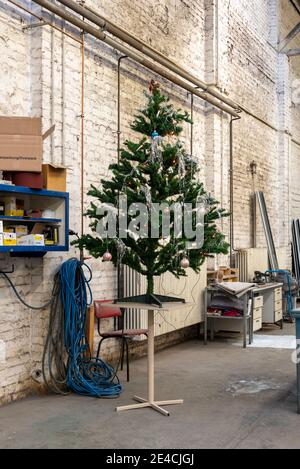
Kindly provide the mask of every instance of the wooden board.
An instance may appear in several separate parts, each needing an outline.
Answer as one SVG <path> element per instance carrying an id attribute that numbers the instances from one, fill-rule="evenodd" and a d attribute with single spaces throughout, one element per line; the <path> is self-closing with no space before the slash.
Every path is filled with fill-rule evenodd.
<path id="1" fill-rule="evenodd" d="M 91 354 L 93 357 L 94 349 L 94 337 L 95 323 L 95 319 L 94 306 L 92 306 L 88 308 L 87 318 L 86 325 L 86 333 L 87 339 Z"/>

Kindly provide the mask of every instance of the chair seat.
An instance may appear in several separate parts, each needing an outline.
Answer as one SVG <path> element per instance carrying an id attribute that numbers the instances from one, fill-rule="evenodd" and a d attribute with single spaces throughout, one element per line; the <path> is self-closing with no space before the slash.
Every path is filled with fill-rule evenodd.
<path id="1" fill-rule="evenodd" d="M 125 336 L 130 337 L 140 335 L 147 335 L 148 333 L 149 332 L 145 329 L 129 329 L 131 330 L 126 330 L 110 331 L 101 333 L 101 336 L 104 337 L 118 337 Z"/>

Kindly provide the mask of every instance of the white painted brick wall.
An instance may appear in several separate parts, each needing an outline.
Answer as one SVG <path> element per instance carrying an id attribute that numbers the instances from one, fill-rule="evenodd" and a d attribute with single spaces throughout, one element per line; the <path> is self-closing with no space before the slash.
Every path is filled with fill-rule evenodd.
<path id="1" fill-rule="evenodd" d="M 275 0 L 135 0 L 90 0 L 86 2 L 112 21 L 138 36 L 203 80 L 210 82 L 274 126 L 289 131 L 300 141 L 300 105 L 291 107 L 290 80 L 300 76 L 295 60 L 279 59 L 275 49 L 278 33 L 283 37 L 298 19 L 288 0 L 281 1 L 278 9 Z M 22 27 L 30 21 L 30 17 L 3 0 L 0 4 L 0 52 L 2 59 L 0 94 L 0 114 L 42 116 L 45 131 L 53 122 L 56 126 L 55 135 L 44 144 L 44 162 L 66 163 L 69 168 L 67 185 L 70 196 L 70 226 L 77 232 L 80 228 L 81 66 L 80 46 L 67 37 L 64 41 L 64 59 L 62 55 L 62 35 L 46 26 L 23 32 Z M 280 134 L 244 114 L 242 120 L 234 124 L 234 203 L 235 247 L 251 247 L 251 219 L 250 198 L 254 190 L 264 190 L 277 245 L 289 247 L 289 216 L 300 216 L 300 192 L 298 188 L 300 165 L 300 147 L 290 143 L 288 135 Z M 90 37 L 86 37 L 85 66 L 85 193 L 91 184 L 98 184 L 101 177 L 109 177 L 108 165 L 117 158 L 117 61 L 119 54 Z M 31 312 L 19 304 L 4 280 L 0 279 L 0 402 L 4 403 L 21 397 L 34 390 L 31 371 L 40 367 L 43 344 L 47 328 L 48 311 Z M 214 110 L 195 96 L 194 113 L 194 154 L 200 165 L 200 177 L 225 208 L 229 208 L 229 116 Z M 136 110 L 144 102 L 143 92 L 152 77 L 160 80 L 163 89 L 177 106 L 190 111 L 190 95 L 127 59 L 122 64 L 121 116 L 122 140 L 133 136 L 129 125 Z M 16 273 L 12 276 L 22 295 L 36 305 L 49 298 L 54 273 L 64 259 L 79 254 L 72 248 L 68 255 L 49 254 L 42 260 L 15 260 Z M 94 273 L 92 286 L 95 298 L 113 298 L 116 294 L 116 273 L 113 267 L 95 260 L 88 260 Z M 253 180 L 248 167 L 253 159 L 258 163 L 258 176 Z M 182 140 L 190 147 L 190 127 L 186 124 Z M 29 0 L 18 1 L 39 12 L 39 7 Z M 258 245 L 266 244 L 258 222 Z M 9 259 L 1 255 L 0 267 L 9 265 Z M 229 224 L 227 220 L 222 222 L 222 228 L 228 236 Z M 64 147 L 62 135 L 63 119 L 65 124 Z M 107 352 L 112 353 L 115 345 L 109 344 Z M 63 87 L 63 66 L 65 71 L 65 83 Z M 90 202 L 86 196 L 85 207 Z M 221 256 L 217 261 L 225 263 Z"/>

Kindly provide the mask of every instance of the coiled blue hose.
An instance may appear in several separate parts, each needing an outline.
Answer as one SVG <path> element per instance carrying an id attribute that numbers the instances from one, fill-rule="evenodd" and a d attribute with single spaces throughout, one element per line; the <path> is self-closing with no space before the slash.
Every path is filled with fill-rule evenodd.
<path id="1" fill-rule="evenodd" d="M 61 300 L 64 312 L 64 343 L 68 356 L 67 377 L 66 381 L 68 388 L 78 394 L 96 397 L 116 397 L 122 392 L 122 388 L 114 372 L 113 368 L 101 360 L 91 357 L 85 331 L 87 308 L 92 303 L 92 295 L 89 283 L 92 277 L 91 270 L 86 266 L 90 274 L 90 278 L 86 278 L 84 273 L 82 264 L 76 259 L 71 259 L 62 264 L 59 274 L 61 287 Z M 88 292 L 90 298 L 88 301 Z"/>

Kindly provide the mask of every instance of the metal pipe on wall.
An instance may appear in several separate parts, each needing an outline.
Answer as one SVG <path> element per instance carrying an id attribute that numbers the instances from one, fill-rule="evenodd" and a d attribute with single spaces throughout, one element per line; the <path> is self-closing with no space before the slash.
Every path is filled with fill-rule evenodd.
<path id="1" fill-rule="evenodd" d="M 193 151 L 194 133 L 193 127 L 194 111 L 194 95 L 192 92 L 191 97 L 191 118 L 192 122 L 191 127 L 190 144 L 190 150 L 191 158 L 193 155 Z"/>
<path id="2" fill-rule="evenodd" d="M 118 69 L 117 67 L 118 73 L 117 72 L 118 80 L 118 86 L 117 107 L 117 141 L 118 159 L 118 163 L 120 162 L 121 142 L 121 65 L 123 60 L 127 58 L 126 54 L 125 56 L 121 56 L 118 60 Z M 125 294 L 124 289 L 124 268 L 126 267 L 119 263 L 118 266 L 117 276 L 118 278 L 118 283 L 117 287 L 118 291 L 118 298 L 124 298 Z M 119 211 L 119 206 L 118 209 Z"/>
<path id="3" fill-rule="evenodd" d="M 54 34 L 54 30 L 55 29 L 51 28 L 50 33 L 51 36 L 50 41 L 50 61 L 51 59 L 50 68 L 50 126 L 53 126 L 54 122 L 54 67 L 54 62 L 55 64 L 54 55 L 54 45 L 55 39 Z M 50 139 L 50 147 L 51 163 L 55 165 L 54 146 L 54 132 L 52 132 Z"/>
<path id="4" fill-rule="evenodd" d="M 85 146 L 84 148 L 85 140 L 85 40 L 84 31 L 82 31 L 81 59 L 81 237 L 84 233 L 84 154 Z"/>
<path id="5" fill-rule="evenodd" d="M 65 156 L 65 112 L 64 108 L 65 98 L 66 85 L 65 74 L 65 36 L 64 32 L 65 28 L 65 22 L 63 22 L 62 30 L 63 30 L 61 38 L 61 117 L 62 121 L 61 134 L 61 146 L 62 144 L 61 153 L 61 162 L 64 167 L 66 165 Z"/>
<path id="6" fill-rule="evenodd" d="M 36 18 L 43 24 L 49 26 L 65 35 L 67 37 L 80 44 L 81 44 L 81 40 L 80 40 L 71 34 L 55 25 L 47 20 L 43 15 L 39 15 L 15 1 L 13 0 L 7 0 L 18 8 L 22 10 Z M 246 107 L 240 106 L 241 110 L 247 114 L 278 133 L 280 130 L 268 122 L 247 109 Z M 300 146 L 300 142 L 292 138 L 293 143 Z"/>
<path id="7" fill-rule="evenodd" d="M 233 144 L 234 146 L 233 137 L 233 122 L 240 119 L 240 117 L 235 119 L 231 117 L 230 126 L 230 167 L 229 171 L 230 177 L 230 230 L 230 266 L 233 267 L 235 266 L 234 253 L 235 249 L 234 248 L 234 157 Z"/>
<path id="8" fill-rule="evenodd" d="M 70 34 L 63 29 L 55 25 L 46 19 L 44 16 L 36 14 L 36 13 L 13 0 L 8 0 L 9 2 L 21 10 L 27 13 L 37 19 L 41 22 L 41 26 L 43 25 L 49 26 L 57 31 L 58 31 L 76 42 L 80 44 L 81 44 L 81 40 L 80 40 L 71 34 Z M 38 26 L 37 24 L 36 27 Z"/>
<path id="9" fill-rule="evenodd" d="M 169 72 L 155 65 L 151 62 L 133 51 L 132 50 L 109 37 L 101 31 L 57 6 L 58 5 L 52 3 L 48 0 L 32 0 L 36 3 L 54 13 L 80 29 L 100 40 L 127 56 L 166 79 L 191 93 L 193 93 L 197 96 L 234 117 L 239 117 L 239 113 L 235 111 L 230 107 L 204 92 L 198 90 L 188 83 Z"/>
<path id="10" fill-rule="evenodd" d="M 225 103 L 234 109 L 239 111 L 239 105 L 232 100 L 194 76 L 183 68 L 155 49 L 134 36 L 125 30 L 119 27 L 101 15 L 93 9 L 87 6 L 81 6 L 72 0 L 57 0 L 61 3 L 69 8 L 102 28 L 102 30 L 107 31 L 113 35 L 149 57 L 172 71 L 218 99 L 222 102 Z M 216 13 L 218 11 L 216 6 Z"/>
<path id="11" fill-rule="evenodd" d="M 98 22 L 103 21 L 98 25 L 105 30 L 109 31 L 117 36 L 117 32 L 121 31 L 122 35 L 121 39 L 125 41 L 125 35 L 137 44 L 143 45 L 144 49 L 140 47 L 137 49 L 146 54 L 149 49 L 152 53 L 151 58 L 156 61 L 159 57 L 168 62 L 168 66 L 165 61 L 165 66 L 175 71 L 175 66 L 179 75 L 187 79 L 209 93 L 214 96 L 219 96 L 220 101 L 227 103 L 234 108 L 244 112 L 266 126 L 277 132 L 279 131 L 275 126 L 271 124 L 264 119 L 258 116 L 244 106 L 234 102 L 215 90 L 211 88 L 205 83 L 189 74 L 181 67 L 173 62 L 162 54 L 136 38 L 126 31 L 116 26 L 111 22 L 106 19 L 87 6 L 81 7 L 74 2 L 69 0 L 65 0 L 60 2 L 72 4 L 72 6 L 76 6 L 76 11 L 81 11 L 82 8 L 86 14 L 86 10 L 87 10 L 96 17 Z M 202 96 L 199 96 L 203 99 L 209 100 Z M 34 0 L 35 2 L 40 4 L 38 0 Z M 238 115 L 233 116 L 238 118 Z M 131 45 L 134 47 L 133 42 Z M 182 74 L 184 71 L 184 77 Z M 227 112 L 227 110 L 223 109 Z"/>

